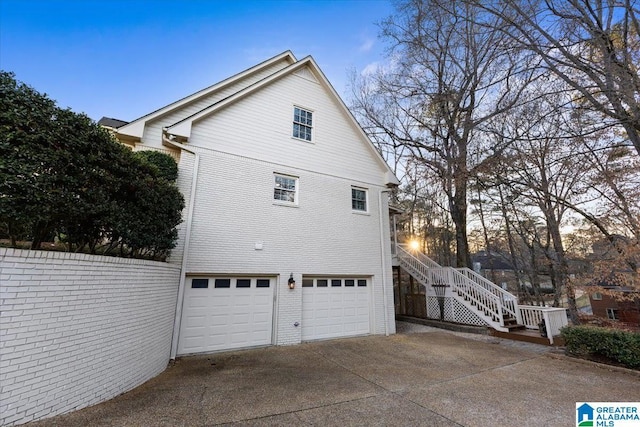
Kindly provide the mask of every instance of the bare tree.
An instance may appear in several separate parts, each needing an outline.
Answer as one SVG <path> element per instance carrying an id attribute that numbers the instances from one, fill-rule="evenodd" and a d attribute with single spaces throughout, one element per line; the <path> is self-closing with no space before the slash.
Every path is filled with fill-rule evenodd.
<path id="1" fill-rule="evenodd" d="M 473 5 L 478 5 L 502 20 L 500 26 L 493 25 L 489 28 L 508 36 L 519 46 L 529 50 L 542 58 L 547 69 L 564 81 L 579 97 L 578 101 L 600 113 L 614 124 L 624 128 L 626 143 L 635 147 L 636 154 L 640 154 L 640 71 L 638 65 L 640 61 L 640 8 L 634 0 L 507 0 L 499 2 L 488 2 L 469 0 Z"/>
<path id="2" fill-rule="evenodd" d="M 511 39 L 502 32 L 487 29 L 499 25 L 503 19 L 484 12 L 478 7 L 460 0 L 442 1 L 405 0 L 397 3 L 397 13 L 382 24 L 382 36 L 391 43 L 389 67 L 365 76 L 354 93 L 353 106 L 368 133 L 384 136 L 383 140 L 408 149 L 413 158 L 417 159 L 439 178 L 442 191 L 446 194 L 451 218 L 455 226 L 456 242 L 456 265 L 471 266 L 467 235 L 468 183 L 478 167 L 492 161 L 505 147 L 489 143 L 485 133 L 491 121 L 495 120 L 518 102 L 521 89 L 530 78 L 532 68 L 531 57 L 525 57 L 506 43 Z"/>

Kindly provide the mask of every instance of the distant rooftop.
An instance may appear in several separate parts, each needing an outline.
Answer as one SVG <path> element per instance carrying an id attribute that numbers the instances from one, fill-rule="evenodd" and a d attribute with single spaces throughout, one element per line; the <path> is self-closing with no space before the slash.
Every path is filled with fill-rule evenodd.
<path id="1" fill-rule="evenodd" d="M 510 261 L 506 259 L 505 255 L 492 251 L 490 254 L 485 251 L 480 251 L 471 255 L 472 262 L 476 263 L 480 263 L 483 270 L 513 270 L 513 266 Z"/>
<path id="2" fill-rule="evenodd" d="M 129 123 L 127 122 L 122 120 L 106 117 L 102 117 L 97 123 L 101 126 L 116 129 Z"/>

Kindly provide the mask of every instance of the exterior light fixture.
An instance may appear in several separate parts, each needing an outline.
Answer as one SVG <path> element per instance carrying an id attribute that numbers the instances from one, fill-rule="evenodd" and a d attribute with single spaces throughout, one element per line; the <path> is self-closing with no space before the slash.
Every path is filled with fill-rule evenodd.
<path id="1" fill-rule="evenodd" d="M 289 289 L 294 289 L 295 287 L 295 281 L 293 277 L 293 276 L 292 272 L 288 280 L 288 285 Z"/>

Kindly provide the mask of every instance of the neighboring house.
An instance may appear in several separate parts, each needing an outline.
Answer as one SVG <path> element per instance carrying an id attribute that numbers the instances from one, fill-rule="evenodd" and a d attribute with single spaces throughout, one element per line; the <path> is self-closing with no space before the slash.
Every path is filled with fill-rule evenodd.
<path id="1" fill-rule="evenodd" d="M 629 288 L 620 286 L 603 286 L 603 291 L 594 291 L 589 294 L 590 302 L 593 315 L 600 318 L 618 321 L 636 327 L 640 327 L 640 291 Z"/>
<path id="2" fill-rule="evenodd" d="M 490 252 L 483 250 L 471 255 L 471 259 L 474 271 L 480 273 L 490 280 L 499 285 L 504 289 L 517 294 L 520 286 L 514 272 L 513 264 L 503 254 L 492 251 Z"/>
<path id="3" fill-rule="evenodd" d="M 169 261 L 183 266 L 175 322 L 172 356 L 258 346 L 296 344 L 303 341 L 362 335 L 395 333 L 388 198 L 388 190 L 400 184 L 312 58 L 297 60 L 289 50 L 225 80 L 115 129 L 115 135 L 121 142 L 132 146 L 135 151 L 152 149 L 168 151 L 179 158 L 179 186 L 185 197 L 184 221 L 179 228 L 179 241 Z"/>
<path id="4" fill-rule="evenodd" d="M 97 124 L 107 129 L 108 130 L 115 132 L 118 128 L 128 124 L 128 122 L 117 119 L 105 117 L 104 117 L 99 120 Z"/>
<path id="5" fill-rule="evenodd" d="M 471 258 L 474 270 L 500 286 L 504 289 L 515 294 L 521 294 L 525 289 L 531 294 L 533 294 L 533 288 L 528 275 L 522 272 L 519 280 L 517 276 L 512 263 L 508 256 L 500 252 L 483 250 L 471 255 Z M 538 271 L 538 278 L 540 285 L 540 292 L 544 295 L 552 294 L 554 290 L 551 278 L 546 271 Z"/>

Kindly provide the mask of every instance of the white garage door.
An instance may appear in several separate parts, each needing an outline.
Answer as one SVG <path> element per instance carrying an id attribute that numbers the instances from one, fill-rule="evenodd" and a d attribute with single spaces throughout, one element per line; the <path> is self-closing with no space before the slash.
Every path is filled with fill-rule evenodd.
<path id="1" fill-rule="evenodd" d="M 302 321 L 302 340 L 309 340 L 333 338 L 368 334 L 370 330 L 369 314 L 370 310 L 370 280 L 359 278 L 312 278 L 304 277 L 302 291 L 303 304 Z"/>
<path id="2" fill-rule="evenodd" d="M 273 295 L 275 284 L 275 278 L 211 277 L 213 278 L 187 278 L 184 299 L 178 346 L 178 354 L 188 354 L 272 344 Z"/>

